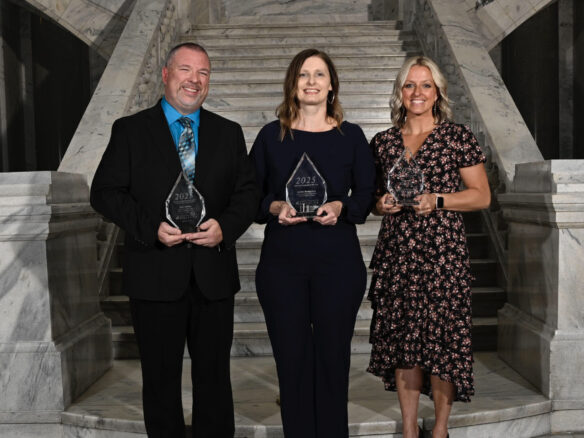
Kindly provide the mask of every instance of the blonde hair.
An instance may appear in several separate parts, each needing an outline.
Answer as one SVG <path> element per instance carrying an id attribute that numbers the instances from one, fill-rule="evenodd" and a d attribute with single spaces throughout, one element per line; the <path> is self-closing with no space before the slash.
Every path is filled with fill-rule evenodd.
<path id="1" fill-rule="evenodd" d="M 435 123 L 439 124 L 445 121 L 450 121 L 454 118 L 450 106 L 450 101 L 447 95 L 447 81 L 436 63 L 428 57 L 422 56 L 407 58 L 397 75 L 392 95 L 390 99 L 391 119 L 394 126 L 401 128 L 404 126 L 406 119 L 406 110 L 403 104 L 402 89 L 412 66 L 422 66 L 428 68 L 432 76 L 432 78 L 437 89 L 438 98 L 432 110 Z"/>
<path id="2" fill-rule="evenodd" d="M 338 98 L 339 88 L 339 84 L 338 75 L 334 64 L 330 58 L 326 53 L 316 49 L 305 49 L 297 54 L 292 60 L 287 70 L 283 86 L 284 98 L 282 102 L 276 109 L 276 115 L 279 119 L 280 123 L 280 140 L 283 140 L 288 131 L 292 137 L 292 124 L 299 116 L 300 107 L 296 94 L 299 75 L 303 64 L 308 58 L 316 56 L 324 61 L 327 66 L 331 82 L 332 89 L 328 95 L 326 112 L 328 116 L 336 121 L 339 131 L 343 120 L 343 111 Z"/>

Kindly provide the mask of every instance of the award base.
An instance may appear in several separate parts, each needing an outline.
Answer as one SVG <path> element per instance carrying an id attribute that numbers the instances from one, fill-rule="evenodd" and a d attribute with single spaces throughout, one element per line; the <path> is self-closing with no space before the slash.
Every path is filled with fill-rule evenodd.
<path id="1" fill-rule="evenodd" d="M 385 203 L 386 205 L 390 205 L 411 206 L 419 205 L 419 201 L 417 201 L 414 199 L 406 199 L 399 201 L 395 200 L 394 202 L 390 202 L 386 199 Z"/>

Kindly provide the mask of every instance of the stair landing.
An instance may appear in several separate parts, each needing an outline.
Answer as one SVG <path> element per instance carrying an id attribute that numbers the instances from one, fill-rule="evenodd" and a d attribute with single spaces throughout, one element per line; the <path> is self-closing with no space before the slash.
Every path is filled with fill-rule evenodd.
<path id="1" fill-rule="evenodd" d="M 451 438 L 522 437 L 537 437 L 550 433 L 551 402 L 498 358 L 496 353 L 475 353 L 476 394 L 471 403 L 455 403 L 450 420 L 450 434 Z M 62 414 L 63 427 L 74 429 L 76 433 L 95 438 L 116 438 L 145 437 L 142 413 L 140 368 L 137 360 L 118 360 L 110 371 Z M 283 438 L 279 409 L 275 401 L 279 390 L 273 357 L 243 358 L 232 358 L 232 378 L 236 417 L 236 437 L 261 438 Z M 382 381 L 365 371 L 369 356 L 364 354 L 352 355 L 350 377 L 349 412 L 350 436 L 364 438 L 392 438 L 401 436 L 400 410 L 395 392 L 384 391 Z M 433 404 L 427 397 L 421 396 L 419 421 L 429 438 L 433 424 Z M 183 399 L 187 424 L 191 422 L 191 407 L 190 360 L 185 360 L 183 375 Z"/>

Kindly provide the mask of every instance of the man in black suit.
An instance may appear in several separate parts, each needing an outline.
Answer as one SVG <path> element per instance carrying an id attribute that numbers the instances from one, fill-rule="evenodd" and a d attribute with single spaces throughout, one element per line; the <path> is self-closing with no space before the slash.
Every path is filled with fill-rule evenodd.
<path id="1" fill-rule="evenodd" d="M 154 107 L 118 120 L 113 124 L 111 138 L 94 178 L 91 189 L 91 205 L 125 231 L 124 290 L 130 298 L 130 307 L 142 366 L 144 415 L 148 437 L 185 437 L 185 429 L 181 395 L 181 377 L 185 340 L 191 357 L 193 392 L 193 436 L 201 438 L 234 436 L 234 416 L 229 364 L 233 330 L 233 296 L 240 288 L 235 249 L 235 241 L 253 221 L 259 200 L 253 168 L 248 158 L 242 130 L 239 125 L 201 108 L 209 90 L 210 62 L 204 47 L 187 42 L 171 49 L 162 72 L 165 97 Z M 176 151 L 190 122 L 195 185 L 205 200 L 207 212 L 199 232 L 185 233 L 165 222 L 165 201 L 185 163 Z"/>

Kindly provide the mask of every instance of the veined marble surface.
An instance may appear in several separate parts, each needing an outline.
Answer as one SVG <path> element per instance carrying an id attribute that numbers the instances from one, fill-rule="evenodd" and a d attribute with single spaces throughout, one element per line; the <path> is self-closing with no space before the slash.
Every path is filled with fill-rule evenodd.
<path id="1" fill-rule="evenodd" d="M 498 196 L 504 216 L 509 223 L 508 236 L 508 302 L 499 313 L 499 352 L 502 358 L 510 364 L 551 399 L 580 410 L 584 401 L 584 380 L 579 378 L 584 357 L 584 272 L 581 267 L 584 256 L 584 183 L 583 160 L 552 160 L 517 165 L 513 187 L 515 191 Z"/>
<path id="2" fill-rule="evenodd" d="M 89 192 L 83 176 L 53 172 L 0 173 L 0 308 L 0 423 L 23 422 L 28 423 L 55 422 L 55 413 L 64 409 L 75 398 L 104 373 L 111 363 L 112 351 L 110 322 L 101 312 L 98 300 L 96 279 L 96 217 L 88 202 Z"/>
<path id="3" fill-rule="evenodd" d="M 329 17 L 329 21 L 331 15 L 338 15 L 342 16 L 346 14 L 361 15 L 363 22 L 367 19 L 369 0 L 290 0 L 286 1 L 276 0 L 224 0 L 225 15 L 228 22 L 241 22 L 242 18 L 250 20 L 254 16 L 257 22 L 259 17 L 274 16 L 286 16 L 293 17 L 299 15 L 306 17 L 311 15 L 316 16 Z"/>
<path id="4" fill-rule="evenodd" d="M 78 38 L 96 49 L 106 60 L 111 55 L 118 39 L 121 34 L 136 0 L 23 0 L 28 4 L 51 18 Z"/>
<path id="5" fill-rule="evenodd" d="M 486 45 L 488 50 L 492 49 L 497 44 L 519 26 L 543 8 L 551 4 L 555 0 L 494 0 L 483 7 L 477 9 L 475 6 L 475 0 L 466 0 L 467 12 L 470 18 L 476 23 L 478 28 L 486 38 Z"/>
<path id="6" fill-rule="evenodd" d="M 480 438 L 505 436 L 516 437 L 534 437 L 550 432 L 550 417 L 551 403 L 529 384 L 491 353 L 477 353 L 475 357 L 475 374 L 477 394 L 471 403 L 455 403 L 449 427 L 451 438 Z M 99 382 L 94 385 L 63 414 L 64 429 L 75 428 L 80 431 L 85 428 L 109 431 L 114 438 L 113 430 L 128 433 L 144 434 L 141 400 L 141 379 L 138 361 L 116 361 L 114 367 Z M 236 437 L 282 437 L 279 407 L 275 402 L 278 392 L 278 386 L 273 357 L 232 359 L 232 378 L 236 415 Z M 396 437 L 401 435 L 400 412 L 395 393 L 385 391 L 380 380 L 364 371 L 369 359 L 368 355 L 353 355 L 350 374 L 349 413 L 350 435 L 357 437 Z M 185 360 L 183 372 L 183 399 L 187 424 L 191 418 L 190 406 L 192 402 L 189 361 Z M 426 397 L 422 395 L 419 416 L 424 429 L 429 431 L 433 424 L 433 403 Z M 86 433 L 69 437 L 102 436 Z"/>
<path id="7" fill-rule="evenodd" d="M 159 96 L 160 72 L 160 65 L 169 47 L 175 42 L 176 19 L 175 0 L 138 0 L 90 102 L 59 167 L 59 171 L 84 174 L 90 183 L 109 139 L 113 122 L 120 117 L 129 113 L 148 106 Z"/>
<path id="8" fill-rule="evenodd" d="M 493 160 L 498 166 L 501 180 L 508 186 L 513 182 L 516 163 L 540 161 L 542 157 L 534 140 L 511 97 L 486 49 L 484 37 L 471 22 L 465 12 L 466 6 L 464 0 L 418 0 L 408 5 L 410 15 L 416 24 L 418 33 L 423 41 L 427 41 L 426 47 L 449 47 L 444 55 L 452 58 L 452 62 L 445 70 L 449 78 L 457 78 L 461 83 L 449 84 L 449 88 L 464 87 L 463 97 L 470 99 L 471 118 L 476 118 L 485 134 Z M 425 36 L 426 29 L 438 29 L 442 30 L 431 36 Z M 446 37 L 447 45 L 436 44 L 436 40 L 441 43 Z M 430 56 L 440 56 L 440 54 L 429 53 Z"/>

